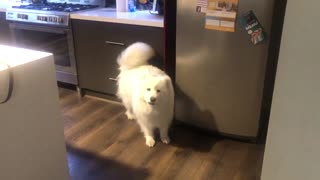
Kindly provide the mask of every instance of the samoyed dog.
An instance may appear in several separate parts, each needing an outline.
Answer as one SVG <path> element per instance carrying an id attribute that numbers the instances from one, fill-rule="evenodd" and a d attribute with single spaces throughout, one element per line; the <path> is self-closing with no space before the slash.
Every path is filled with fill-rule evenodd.
<path id="1" fill-rule="evenodd" d="M 122 101 L 126 109 L 126 116 L 130 119 L 135 119 L 139 125 L 144 135 L 147 146 L 152 147 L 155 145 L 154 133 L 154 129 L 159 129 L 161 141 L 167 144 L 170 142 L 168 131 L 173 118 L 174 106 L 174 92 L 172 83 L 170 77 L 165 72 L 154 66 L 148 64 L 148 62 L 154 55 L 154 50 L 147 44 L 140 42 L 136 42 L 125 49 L 119 56 L 117 61 L 118 61 L 120 73 L 118 76 L 118 88 L 117 95 Z"/>

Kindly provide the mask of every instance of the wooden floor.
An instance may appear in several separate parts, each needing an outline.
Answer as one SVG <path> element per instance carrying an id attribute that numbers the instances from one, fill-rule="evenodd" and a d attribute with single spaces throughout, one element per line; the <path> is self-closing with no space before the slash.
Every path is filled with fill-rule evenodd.
<path id="1" fill-rule="evenodd" d="M 260 176 L 261 165 L 264 146 L 239 142 L 226 139 L 217 138 L 202 134 L 186 127 L 175 126 L 171 130 L 172 143 L 169 146 L 158 141 L 154 148 L 148 148 L 145 144 L 143 136 L 135 122 L 127 120 L 124 114 L 124 110 L 121 105 L 86 97 L 79 99 L 75 91 L 60 88 L 60 101 L 62 108 L 64 119 L 65 138 L 67 143 L 70 174 L 73 180 L 139 179 L 180 179 L 184 180 L 193 179 L 228 180 L 258 180 Z"/>

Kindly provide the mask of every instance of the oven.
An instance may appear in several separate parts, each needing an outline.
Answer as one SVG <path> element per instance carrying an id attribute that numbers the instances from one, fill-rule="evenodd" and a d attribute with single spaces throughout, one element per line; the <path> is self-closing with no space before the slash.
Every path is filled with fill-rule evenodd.
<path id="1" fill-rule="evenodd" d="M 53 53 L 54 57 L 54 62 L 56 70 L 56 76 L 58 81 L 76 85 L 78 85 L 76 66 L 73 41 L 72 31 L 70 26 L 59 26 L 47 25 L 31 23 L 27 23 L 11 21 L 9 24 L 10 29 L 13 36 L 13 39 L 16 46 L 31 49 Z"/>

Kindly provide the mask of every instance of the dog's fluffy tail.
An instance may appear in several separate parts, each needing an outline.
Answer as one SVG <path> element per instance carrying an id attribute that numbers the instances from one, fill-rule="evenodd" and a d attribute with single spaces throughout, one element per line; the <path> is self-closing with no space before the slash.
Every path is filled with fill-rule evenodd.
<path id="1" fill-rule="evenodd" d="M 126 70 L 134 68 L 139 66 L 148 64 L 149 59 L 153 57 L 155 53 L 152 47 L 145 43 L 140 42 L 136 42 L 125 49 L 120 55 L 117 60 L 118 63 L 120 67 L 120 70 Z"/>

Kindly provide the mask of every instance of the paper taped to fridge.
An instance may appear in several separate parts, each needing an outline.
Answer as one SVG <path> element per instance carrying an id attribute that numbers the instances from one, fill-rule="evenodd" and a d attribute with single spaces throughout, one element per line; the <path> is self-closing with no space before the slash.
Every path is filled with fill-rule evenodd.
<path id="1" fill-rule="evenodd" d="M 208 0 L 208 3 L 206 15 L 206 19 L 205 28 L 208 29 L 223 31 L 231 32 L 235 32 L 235 23 L 237 14 L 238 6 L 238 1 L 240 0 Z"/>

